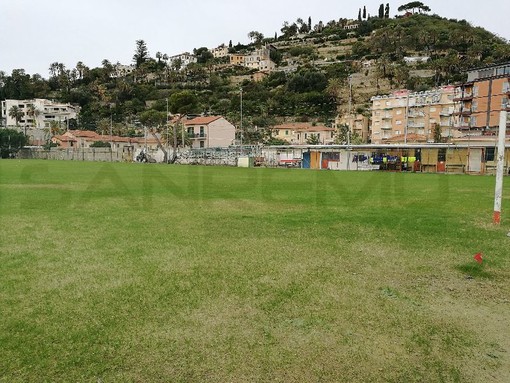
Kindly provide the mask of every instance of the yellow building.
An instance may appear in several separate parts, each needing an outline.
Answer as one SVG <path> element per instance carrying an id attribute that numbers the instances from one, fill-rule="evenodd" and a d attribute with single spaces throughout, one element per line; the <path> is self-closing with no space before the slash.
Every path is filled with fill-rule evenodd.
<path id="1" fill-rule="evenodd" d="M 371 142 L 377 144 L 384 143 L 388 140 L 400 136 L 402 137 L 402 142 L 407 142 L 406 137 L 411 134 L 423 137 L 424 141 L 433 142 L 437 128 L 443 141 L 459 135 L 454 131 L 453 121 L 455 88 L 451 85 L 436 89 L 423 92 L 412 92 L 408 90 L 400 90 L 388 95 L 372 97 L 372 123 L 370 131 Z"/>
<path id="2" fill-rule="evenodd" d="M 284 140 L 293 145 L 304 145 L 314 139 L 318 141 L 318 144 L 327 145 L 333 143 L 336 129 L 327 127 L 323 125 L 314 125 L 311 123 L 293 122 L 291 123 L 287 123 L 275 126 L 271 129 L 273 133 L 273 137 Z"/>
<path id="3" fill-rule="evenodd" d="M 363 143 L 367 143 L 369 139 L 369 118 L 361 114 L 348 114 L 337 117 L 335 122 L 337 126 L 345 125 L 349 127 L 351 134 L 357 134 L 361 138 Z"/>

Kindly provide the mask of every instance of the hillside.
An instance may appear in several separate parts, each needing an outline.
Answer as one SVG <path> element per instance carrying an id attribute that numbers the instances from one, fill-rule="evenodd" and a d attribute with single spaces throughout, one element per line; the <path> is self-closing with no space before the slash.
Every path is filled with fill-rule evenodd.
<path id="1" fill-rule="evenodd" d="M 349 104 L 349 78 L 352 85 L 352 110 L 368 114 L 370 97 L 376 94 L 383 94 L 399 88 L 422 90 L 448 83 L 463 82 L 463 72 L 469 68 L 510 60 L 510 43 L 481 28 L 472 26 L 464 20 L 448 20 L 436 15 L 414 14 L 395 18 L 377 17 L 359 21 L 343 19 L 333 20 L 324 25 L 308 26 L 299 19 L 297 23 L 285 23 L 280 36 L 269 40 L 256 32 L 250 32 L 249 36 L 255 38 L 252 44 L 231 46 L 228 51 L 232 54 L 246 53 L 271 43 L 271 59 L 277 63 L 276 70 L 256 81 L 254 76 L 255 70 L 229 64 L 228 57 L 216 58 L 204 47 L 193 50 L 198 61 L 183 68 L 169 64 L 166 56 L 158 52 L 155 58 L 149 57 L 145 41 L 138 41 L 135 51 L 136 70 L 122 76 L 114 76 L 116 65 L 105 59 L 100 68 L 88 68 L 80 62 L 73 68 L 67 68 L 62 64 L 53 62 L 49 79 L 28 75 L 22 70 L 14 70 L 11 75 L 1 74 L 0 85 L 0 99 L 52 98 L 82 106 L 81 118 L 70 125 L 92 130 L 101 130 L 110 125 L 110 117 L 115 122 L 114 129 L 117 134 L 134 134 L 140 125 L 156 125 L 164 123 L 167 108 L 172 113 L 206 113 L 223 115 L 237 125 L 240 120 L 240 86 L 243 92 L 243 127 L 249 131 L 254 127 L 267 127 L 285 119 L 331 123 L 337 114 L 346 112 Z M 260 132 L 246 135 L 256 143 L 266 138 Z M 420 63 L 416 57 L 424 58 Z"/>

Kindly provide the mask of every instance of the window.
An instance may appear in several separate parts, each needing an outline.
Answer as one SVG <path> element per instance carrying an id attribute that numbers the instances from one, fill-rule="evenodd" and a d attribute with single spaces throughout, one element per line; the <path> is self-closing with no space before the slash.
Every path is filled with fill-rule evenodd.
<path id="1" fill-rule="evenodd" d="M 445 148 L 440 148 L 438 151 L 438 162 L 442 162 L 446 161 L 446 153 L 447 149 Z"/>
<path id="2" fill-rule="evenodd" d="M 477 97 L 479 92 L 479 87 L 477 86 L 473 86 L 473 91 L 472 89 L 473 95 L 473 96 Z"/>
<path id="3" fill-rule="evenodd" d="M 286 136 L 289 135 L 289 130 L 286 130 L 285 133 Z"/>
<path id="4" fill-rule="evenodd" d="M 431 107 L 430 110 L 430 112 L 435 112 L 436 110 L 436 108 L 435 107 Z"/>
<path id="5" fill-rule="evenodd" d="M 485 162 L 494 161 L 495 159 L 495 149 L 494 147 L 490 147 L 485 149 Z"/>
<path id="6" fill-rule="evenodd" d="M 205 141 L 200 141 L 200 148 L 204 148 L 205 146 Z"/>
<path id="7" fill-rule="evenodd" d="M 205 135 L 204 127 L 202 125 L 200 128 L 200 137 L 204 137 Z"/>

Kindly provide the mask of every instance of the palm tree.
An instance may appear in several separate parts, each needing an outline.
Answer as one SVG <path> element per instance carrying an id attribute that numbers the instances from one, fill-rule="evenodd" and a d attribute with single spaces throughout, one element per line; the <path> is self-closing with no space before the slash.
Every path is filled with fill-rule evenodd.
<path id="1" fill-rule="evenodd" d="M 22 117 L 24 116 L 24 112 L 16 105 L 15 105 L 10 108 L 8 113 L 10 117 L 14 119 L 16 123 L 16 127 L 18 127 Z"/>
<path id="2" fill-rule="evenodd" d="M 36 108 L 34 104 L 29 104 L 28 107 L 27 115 L 31 117 L 34 121 L 35 128 L 38 128 L 38 123 L 37 118 L 40 114 L 40 111 Z"/>

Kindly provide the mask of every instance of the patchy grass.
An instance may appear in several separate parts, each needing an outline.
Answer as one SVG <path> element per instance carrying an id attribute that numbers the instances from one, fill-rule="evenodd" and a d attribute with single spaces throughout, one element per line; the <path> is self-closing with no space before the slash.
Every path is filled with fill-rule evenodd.
<path id="1" fill-rule="evenodd" d="M 505 382 L 510 380 L 510 342 L 507 336 L 510 310 L 508 219 L 504 213 L 501 228 L 491 225 L 494 178 L 437 174 L 359 173 L 273 169 L 258 169 L 41 161 L 0 161 L 0 314 L 0 382 L 56 381 L 105 382 L 272 381 L 291 382 L 314 381 L 334 382 L 343 381 L 403 382 L 424 381 L 462 382 L 467 381 Z M 510 187 L 505 182 L 503 209 L 508 206 Z M 473 254 L 484 251 L 483 266 L 473 261 Z"/>

